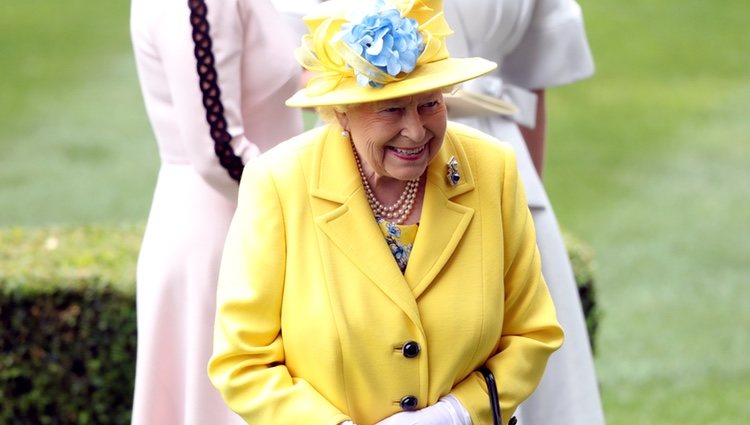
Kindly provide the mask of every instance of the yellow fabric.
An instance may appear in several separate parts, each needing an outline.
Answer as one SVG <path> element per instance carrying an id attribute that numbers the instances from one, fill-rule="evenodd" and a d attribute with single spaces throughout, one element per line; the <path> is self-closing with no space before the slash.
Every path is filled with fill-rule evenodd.
<path id="1" fill-rule="evenodd" d="M 549 355 L 560 346 L 563 337 L 548 290 L 542 278 L 532 221 L 522 190 L 512 149 L 476 131 L 451 123 L 443 147 L 429 167 L 420 225 L 405 275 L 398 269 L 367 203 L 349 144 L 340 137 L 340 127 L 320 127 L 282 144 L 247 165 L 240 189 L 239 205 L 226 242 L 218 289 L 214 352 L 207 372 L 230 406 L 253 425 L 337 424 L 349 418 L 360 425 L 370 425 L 400 410 L 399 401 L 405 395 L 417 396 L 420 409 L 435 402 L 442 396 L 452 392 L 470 412 L 474 425 L 492 424 L 486 388 L 476 368 L 487 363 L 498 379 L 503 417 L 508 418 L 537 385 Z M 460 164 L 461 180 L 454 188 L 446 180 L 446 162 L 454 155 Z M 416 358 L 405 358 L 399 348 L 407 341 L 418 341 L 422 350 Z"/>

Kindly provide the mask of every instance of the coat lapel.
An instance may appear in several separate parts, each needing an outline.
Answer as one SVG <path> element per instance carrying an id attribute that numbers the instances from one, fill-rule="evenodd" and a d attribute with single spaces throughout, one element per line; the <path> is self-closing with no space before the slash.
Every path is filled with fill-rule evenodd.
<path id="1" fill-rule="evenodd" d="M 375 221 L 365 196 L 350 146 L 338 133 L 335 126 L 327 126 L 314 158 L 311 177 L 312 195 L 321 201 L 313 207 L 316 223 L 337 248 L 364 274 L 417 323 L 419 323 L 418 313 L 415 298 L 393 258 Z"/>
<path id="2" fill-rule="evenodd" d="M 323 142 L 318 145 L 312 169 L 312 195 L 323 202 L 321 207 L 313 207 L 317 225 L 349 260 L 418 324 L 418 314 L 416 300 L 429 286 L 451 257 L 469 225 L 475 209 L 455 201 L 457 197 L 473 190 L 475 183 L 465 151 L 449 132 L 439 153 L 429 167 L 419 229 L 405 274 L 401 274 L 374 219 L 362 187 L 350 147 L 338 134 L 337 127 L 329 126 L 322 130 Z M 447 163 L 451 157 L 455 157 L 459 164 L 460 180 L 456 186 L 449 185 L 447 177 Z"/>
<path id="3" fill-rule="evenodd" d="M 438 155 L 429 166 L 425 197 L 423 203 L 419 229 L 406 271 L 405 276 L 412 289 L 413 296 L 418 298 L 430 285 L 451 257 L 468 227 L 474 213 L 474 209 L 454 201 L 453 199 L 474 189 L 475 183 L 466 154 L 459 143 L 454 140 L 448 131 L 443 147 Z M 459 164 L 460 180 L 456 186 L 449 185 L 447 174 L 447 164 L 451 157 L 455 157 Z"/>

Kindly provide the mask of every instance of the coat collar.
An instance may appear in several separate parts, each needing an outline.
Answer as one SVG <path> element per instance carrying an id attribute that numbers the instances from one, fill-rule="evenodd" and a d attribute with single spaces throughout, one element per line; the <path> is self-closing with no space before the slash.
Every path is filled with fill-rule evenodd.
<path id="1" fill-rule="evenodd" d="M 465 151 L 450 128 L 446 134 L 443 146 L 428 168 L 427 182 L 420 221 L 420 226 L 404 277 L 409 283 L 416 297 L 422 294 L 430 285 L 454 252 L 469 225 L 474 212 L 473 208 L 460 202 L 459 196 L 475 190 L 475 181 Z M 450 185 L 447 174 L 449 160 L 453 157 L 458 161 L 460 178 L 456 186 Z"/>
<path id="2" fill-rule="evenodd" d="M 313 196 L 325 202 L 313 207 L 316 223 L 349 260 L 353 263 L 376 285 L 418 323 L 416 300 L 430 285 L 452 255 L 469 224 L 474 213 L 474 209 L 454 199 L 474 189 L 475 185 L 473 174 L 463 148 L 451 131 L 447 132 L 442 148 L 427 170 L 427 181 L 420 226 L 405 275 L 400 272 L 373 217 L 363 189 L 349 143 L 341 138 L 338 126 L 332 125 L 319 129 L 320 142 L 316 146 L 311 172 L 311 192 Z M 448 184 L 447 163 L 451 157 L 455 157 L 459 164 L 460 180 L 455 187 Z"/>

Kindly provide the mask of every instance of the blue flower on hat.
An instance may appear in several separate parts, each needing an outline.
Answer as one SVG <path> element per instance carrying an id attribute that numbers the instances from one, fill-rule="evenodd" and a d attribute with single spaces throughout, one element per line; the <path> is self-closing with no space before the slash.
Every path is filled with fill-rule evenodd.
<path id="1" fill-rule="evenodd" d="M 400 12 L 394 8 L 387 9 L 382 8 L 383 2 L 379 1 L 380 10 L 365 15 L 359 23 L 347 23 L 342 26 L 343 40 L 353 51 L 375 67 L 391 76 L 395 77 L 401 73 L 408 73 L 414 70 L 418 58 L 424 49 L 423 35 L 418 31 L 418 24 L 416 20 L 410 18 L 402 17 Z M 372 75 L 365 75 L 362 70 L 354 69 L 359 86 L 383 87 L 383 82 L 373 81 Z"/>

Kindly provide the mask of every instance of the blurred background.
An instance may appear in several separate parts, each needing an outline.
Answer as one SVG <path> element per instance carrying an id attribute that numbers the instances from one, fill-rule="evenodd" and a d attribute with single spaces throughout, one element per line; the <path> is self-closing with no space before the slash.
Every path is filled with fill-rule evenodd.
<path id="1" fill-rule="evenodd" d="M 562 227 L 592 247 L 599 307 L 603 313 L 597 338 L 596 362 L 608 424 L 733 425 L 750 423 L 750 256 L 750 34 L 750 3 L 746 0 L 676 0 L 648 1 L 580 0 L 597 66 L 595 78 L 548 92 L 549 111 L 548 154 L 544 179 Z M 136 223 L 145 223 L 158 165 L 157 152 L 140 94 L 130 45 L 128 26 L 129 4 L 126 0 L 83 1 L 9 0 L 0 5 L 0 227 Z"/>

